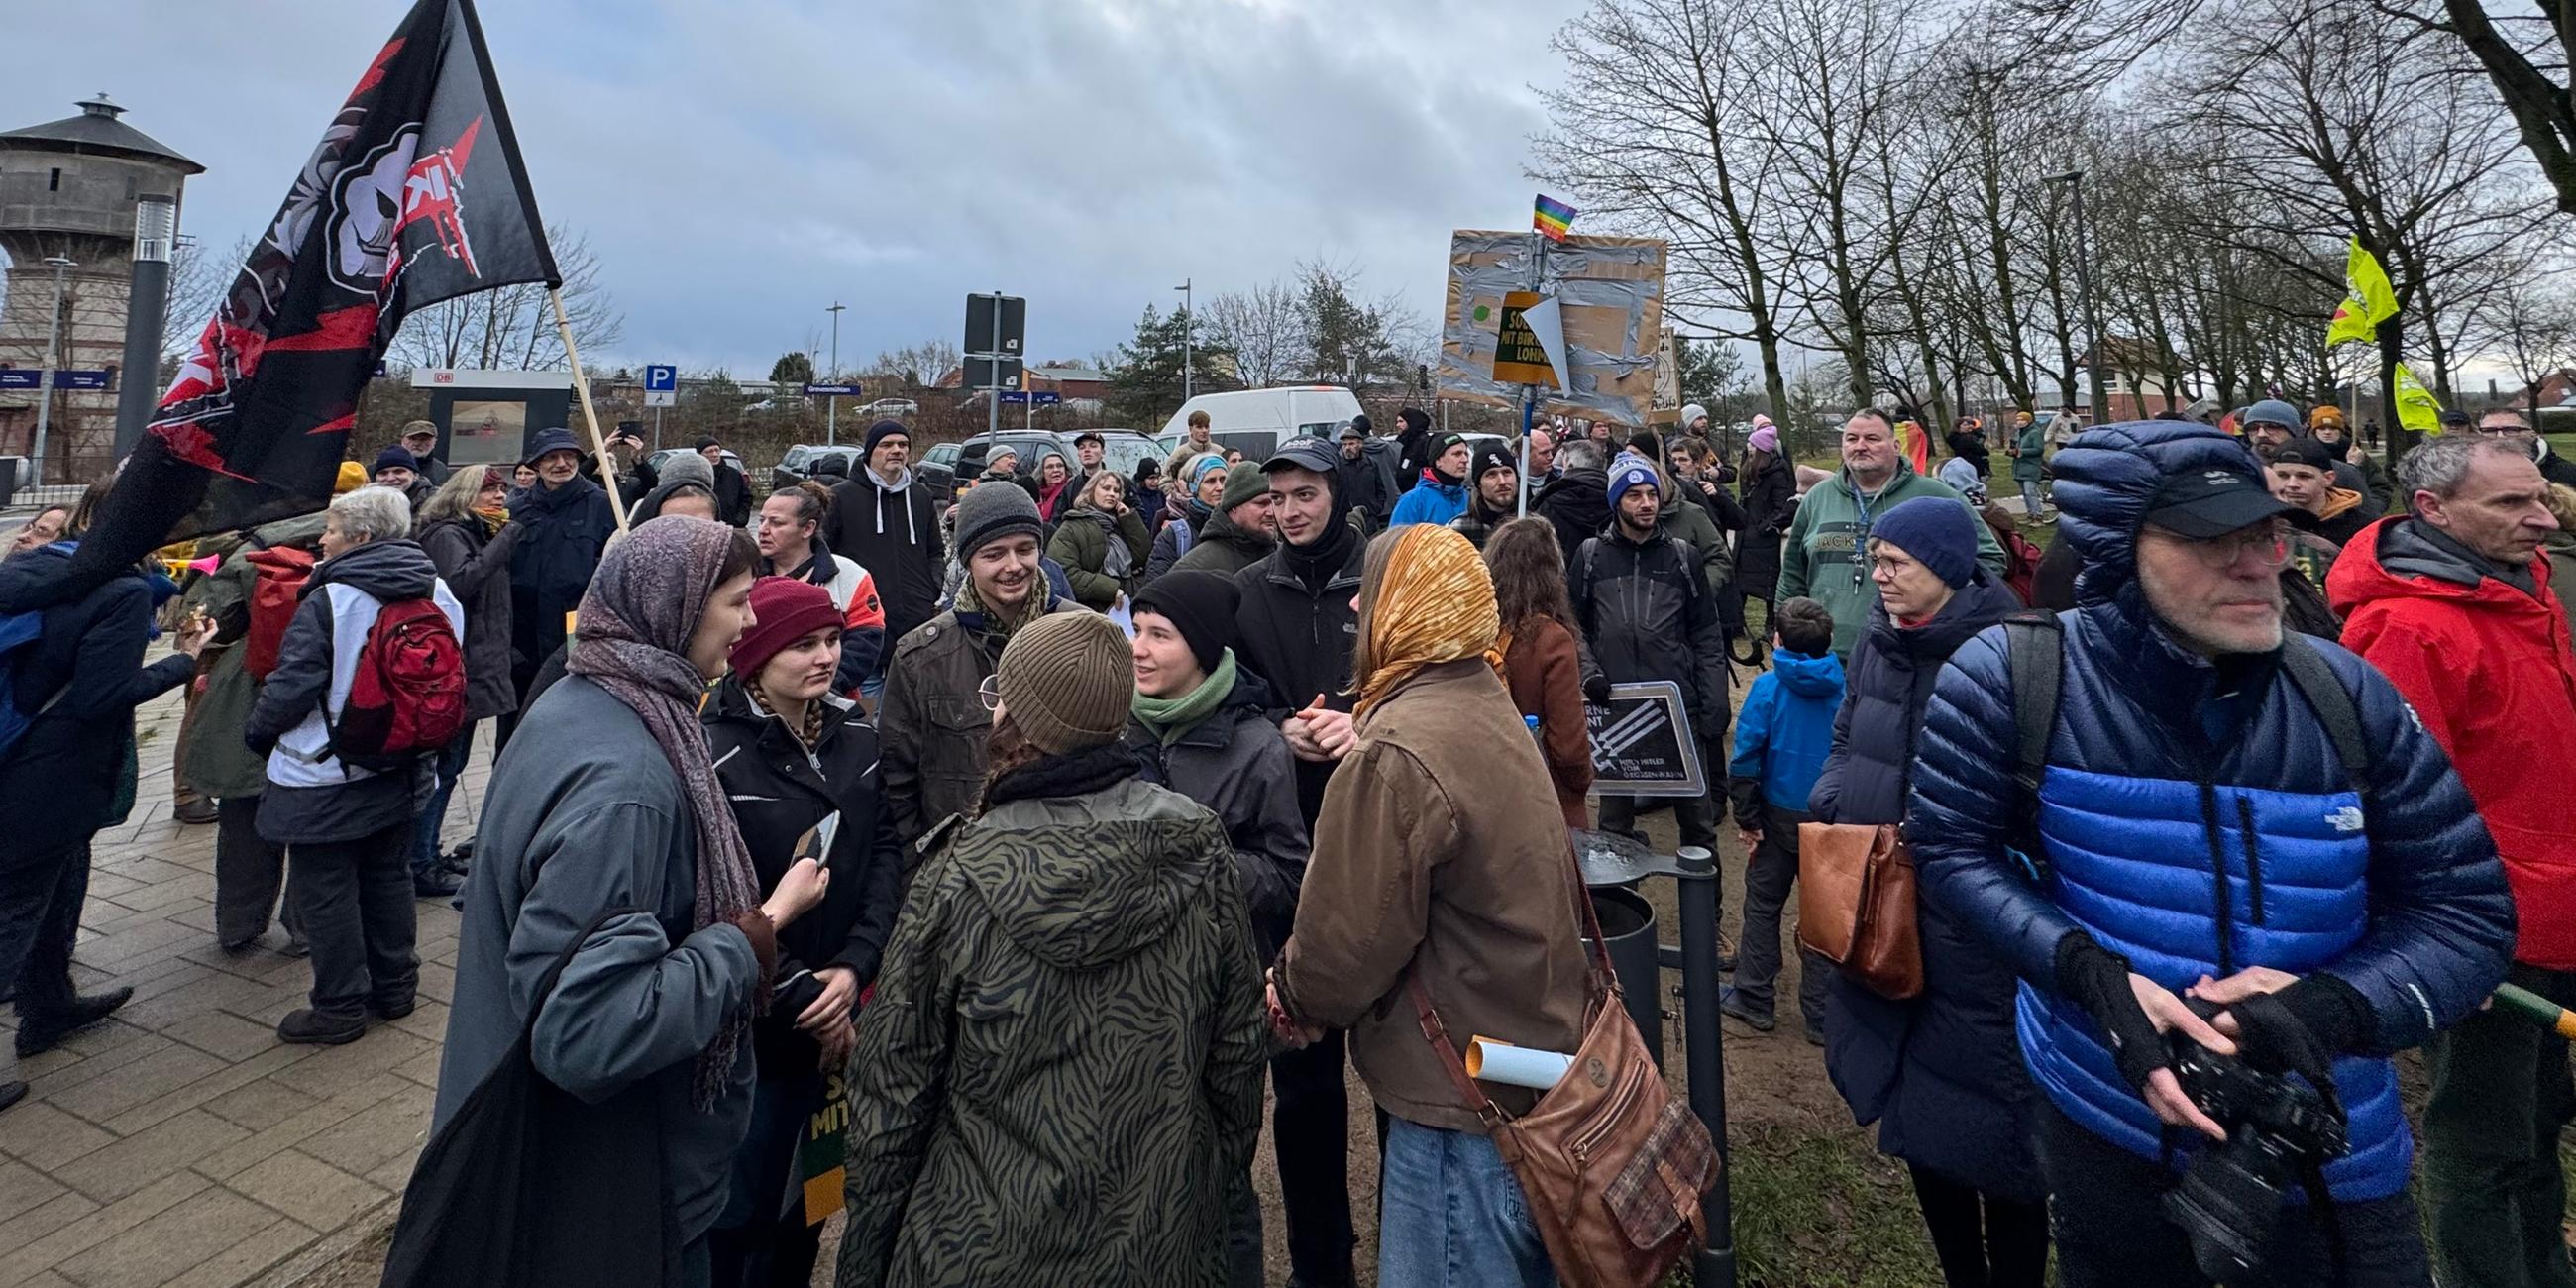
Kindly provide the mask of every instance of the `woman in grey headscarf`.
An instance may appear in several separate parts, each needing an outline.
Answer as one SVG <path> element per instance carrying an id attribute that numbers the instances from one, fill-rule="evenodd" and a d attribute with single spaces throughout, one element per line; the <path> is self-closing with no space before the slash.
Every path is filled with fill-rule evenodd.
<path id="1" fill-rule="evenodd" d="M 767 995 L 779 928 L 821 900 L 827 878 L 809 859 L 794 866 L 766 900 L 713 767 L 696 711 L 708 683 L 723 672 L 728 651 L 754 621 L 748 598 L 758 551 L 747 532 L 676 515 L 644 524 L 608 552 L 581 603 L 565 676 L 532 706 L 492 774 L 467 893 L 433 1132 L 448 1122 L 527 1031 L 534 1069 L 622 1131 L 655 1133 L 661 1141 L 661 1204 L 631 1214 L 637 1225 L 595 1220 L 564 1223 L 553 1237 L 612 1247 L 673 1232 L 683 1250 L 677 1284 L 707 1282 L 705 1237 L 723 1201 L 729 1158 L 745 1134 L 754 1086 L 748 1025 Z M 587 1175 L 571 1160 L 541 1160 L 551 1179 L 532 1188 L 524 1221 L 553 1213 L 559 1187 L 612 1186 L 630 1178 Z M 551 994 L 538 997 L 547 970 L 577 941 Z"/>

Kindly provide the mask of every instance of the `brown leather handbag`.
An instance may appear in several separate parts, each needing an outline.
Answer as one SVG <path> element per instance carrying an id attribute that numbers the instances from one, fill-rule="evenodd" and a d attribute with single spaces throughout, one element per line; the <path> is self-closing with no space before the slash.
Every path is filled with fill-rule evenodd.
<path id="1" fill-rule="evenodd" d="M 1512 1118 L 1491 1101 L 1468 1073 L 1417 976 L 1409 984 L 1422 1029 L 1518 1182 L 1552 1264 L 1567 1288 L 1655 1288 L 1673 1267 L 1706 1243 L 1707 1231 L 1699 1197 L 1714 1183 L 1721 1162 L 1707 1128 L 1671 1090 L 1625 1009 L 1592 904 L 1577 878 L 1574 886 L 1594 952 L 1587 966 L 1587 1029 L 1568 1072 L 1528 1113 Z"/>
<path id="2" fill-rule="evenodd" d="M 1846 973 L 1876 993 L 1899 1001 L 1920 995 L 1924 986 L 1916 906 L 1916 876 L 1911 852 L 1896 825 L 1802 823 L 1799 834 L 1799 938 L 1804 947 L 1838 964 Z"/>

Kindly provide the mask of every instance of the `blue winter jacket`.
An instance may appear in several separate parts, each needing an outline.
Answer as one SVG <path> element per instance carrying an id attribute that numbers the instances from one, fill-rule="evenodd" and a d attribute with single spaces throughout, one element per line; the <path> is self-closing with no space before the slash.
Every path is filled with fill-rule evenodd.
<path id="1" fill-rule="evenodd" d="M 2065 936 L 2081 929 L 2170 990 L 2256 965 L 2337 975 L 2370 1003 L 2375 1028 L 2333 1065 L 2352 1148 L 2324 1171 L 2338 1201 L 2384 1198 L 2405 1187 L 2412 1150 L 2390 1058 L 2464 1016 L 2505 976 L 2515 916 L 2494 846 L 2451 765 L 2384 678 L 2337 645 L 2308 639 L 2352 694 L 2372 758 L 2365 796 L 2348 777 L 2323 726 L 2269 653 L 2211 661 L 2180 646 L 2148 610 L 2131 551 L 2148 496 L 2162 477 L 2186 469 L 2221 469 L 2262 478 L 2245 447 L 2209 429 L 2159 422 L 2110 426 L 2087 433 L 2054 461 L 2065 534 L 2084 561 L 2076 609 L 2064 614 L 2064 684 L 2037 804 L 2042 876 L 2035 879 L 2003 850 L 2029 812 L 2011 780 L 2015 738 L 2004 630 L 1988 630 L 1958 650 L 1936 686 L 1919 747 L 1908 827 L 1926 900 L 1962 918 L 1997 947 L 2022 980 L 2017 1029 L 2034 1080 L 2068 1117 L 2135 1154 L 2154 1159 L 2169 1138 L 2179 1167 L 2194 1141 L 2163 1128 L 2119 1074 L 2088 1015 L 2054 990 L 2053 957 Z"/>
<path id="2" fill-rule="evenodd" d="M 1388 524 L 1390 528 L 1416 523 L 1448 524 L 1466 511 L 1467 497 L 1464 483 L 1453 484 L 1440 481 L 1432 472 L 1425 470 L 1419 484 L 1408 491 L 1398 500 Z"/>
<path id="3" fill-rule="evenodd" d="M 1736 718 L 1729 775 L 1738 780 L 1760 779 L 1762 798 L 1774 807 L 1801 811 L 1831 749 L 1836 715 L 1844 699 L 1845 677 L 1841 661 L 1830 652 L 1815 658 L 1784 649 L 1774 652 L 1772 669 L 1756 677 Z M 1758 829 L 1764 824 L 1739 816 L 1739 824 Z"/>

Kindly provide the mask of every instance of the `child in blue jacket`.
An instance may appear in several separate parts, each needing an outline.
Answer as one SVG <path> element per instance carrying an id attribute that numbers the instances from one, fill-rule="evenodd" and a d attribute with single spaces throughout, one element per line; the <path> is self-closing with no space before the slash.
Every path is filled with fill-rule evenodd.
<path id="1" fill-rule="evenodd" d="M 1755 679 L 1736 721 L 1728 787 L 1739 836 L 1750 854 L 1736 981 L 1722 993 L 1721 1010 L 1764 1033 L 1774 1029 L 1774 988 L 1782 966 L 1780 918 L 1799 868 L 1799 826 L 1810 818 L 1803 810 L 1832 745 L 1836 718 L 1845 693 L 1845 672 L 1832 650 L 1833 618 L 1817 600 L 1801 597 L 1784 601 L 1773 616 L 1773 668 Z M 1821 1045 L 1829 963 L 1809 955 L 1802 963 L 1799 1003 L 1808 1041 Z"/>

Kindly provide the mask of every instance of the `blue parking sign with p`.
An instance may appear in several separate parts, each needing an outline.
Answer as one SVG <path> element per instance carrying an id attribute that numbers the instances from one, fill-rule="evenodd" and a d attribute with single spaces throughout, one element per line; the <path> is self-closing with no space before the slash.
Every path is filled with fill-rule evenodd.
<path id="1" fill-rule="evenodd" d="M 676 391 L 677 374 L 676 366 L 668 365 L 649 365 L 646 370 L 644 388 L 648 392 Z"/>

